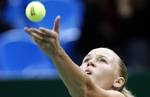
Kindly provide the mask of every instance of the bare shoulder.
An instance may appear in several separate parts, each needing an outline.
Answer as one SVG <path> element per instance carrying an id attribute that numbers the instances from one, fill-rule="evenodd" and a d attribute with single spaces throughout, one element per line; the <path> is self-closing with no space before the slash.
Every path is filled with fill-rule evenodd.
<path id="1" fill-rule="evenodd" d="M 108 97 L 125 97 L 122 93 L 114 90 L 107 90 L 106 92 L 108 93 Z"/>
<path id="2" fill-rule="evenodd" d="M 123 94 L 117 91 L 113 90 L 105 90 L 96 86 L 97 87 L 93 87 L 89 89 L 88 90 L 87 88 L 86 95 L 85 97 L 125 97 Z"/>
<path id="3" fill-rule="evenodd" d="M 85 92 L 83 93 L 85 93 L 84 97 L 125 97 L 122 93 L 114 90 L 106 90 L 102 88 L 99 87 L 91 81 L 89 81 L 87 86 L 86 87 Z"/>
<path id="4" fill-rule="evenodd" d="M 87 91 L 86 92 L 86 96 L 83 97 L 125 97 L 123 94 L 117 91 L 113 90 L 105 90 L 101 88 L 96 88 L 98 89 L 92 89 L 94 90 L 91 89 Z"/>
<path id="5" fill-rule="evenodd" d="M 117 91 L 111 90 L 105 90 L 101 91 L 102 90 L 98 91 L 95 91 L 88 93 L 89 94 L 85 96 L 87 97 L 125 97 L 123 94 Z"/>

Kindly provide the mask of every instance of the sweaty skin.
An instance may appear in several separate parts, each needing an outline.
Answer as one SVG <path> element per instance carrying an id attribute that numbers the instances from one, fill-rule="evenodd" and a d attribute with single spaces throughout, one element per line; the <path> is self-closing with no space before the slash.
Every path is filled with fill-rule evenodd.
<path id="1" fill-rule="evenodd" d="M 100 48 L 92 50 L 84 59 L 82 64 L 80 67 L 72 61 L 70 57 L 66 54 L 63 48 L 61 47 L 59 39 L 59 22 L 60 18 L 61 17 L 57 16 L 54 22 L 54 26 L 52 30 L 45 28 L 42 27 L 38 29 L 36 28 L 27 28 L 26 26 L 25 30 L 38 45 L 52 60 L 56 67 L 61 78 L 68 90 L 68 91 L 72 97 L 125 97 L 123 94 L 117 91 L 112 89 L 112 86 L 118 86 L 120 85 L 120 81 L 116 80 L 121 77 L 118 76 L 118 67 L 117 63 L 119 58 L 114 52 L 108 49 L 104 48 Z"/>

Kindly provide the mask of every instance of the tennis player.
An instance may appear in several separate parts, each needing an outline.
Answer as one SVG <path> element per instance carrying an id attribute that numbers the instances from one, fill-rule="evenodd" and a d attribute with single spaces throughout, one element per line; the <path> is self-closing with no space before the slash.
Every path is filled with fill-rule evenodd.
<path id="1" fill-rule="evenodd" d="M 41 27 L 37 29 L 38 28 L 30 28 L 24 27 L 25 31 L 27 32 L 43 51 L 47 54 L 49 58 L 51 58 L 56 67 L 61 78 L 68 90 L 69 94 L 73 97 L 134 97 L 131 93 L 131 92 L 127 90 L 125 86 L 127 82 L 128 77 L 127 70 L 125 65 L 119 56 L 113 51 L 107 48 L 97 48 L 90 51 L 85 57 L 82 62 L 81 66 L 79 66 L 72 61 L 70 57 L 66 54 L 63 48 L 61 47 L 59 39 L 59 27 L 60 15 L 55 18 L 53 29 L 49 29 Z"/>

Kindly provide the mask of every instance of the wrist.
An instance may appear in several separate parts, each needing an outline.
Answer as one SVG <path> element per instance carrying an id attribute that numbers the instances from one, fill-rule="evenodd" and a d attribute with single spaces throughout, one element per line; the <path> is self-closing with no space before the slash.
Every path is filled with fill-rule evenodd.
<path id="1" fill-rule="evenodd" d="M 63 49 L 60 45 L 57 49 L 52 52 L 51 51 L 51 56 L 54 57 L 56 57 L 61 56 L 64 50 Z"/>

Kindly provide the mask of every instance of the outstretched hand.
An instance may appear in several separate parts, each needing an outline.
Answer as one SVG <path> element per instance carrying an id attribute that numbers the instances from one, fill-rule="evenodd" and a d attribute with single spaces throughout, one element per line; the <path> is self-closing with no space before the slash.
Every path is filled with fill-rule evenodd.
<path id="1" fill-rule="evenodd" d="M 51 29 L 53 30 L 42 27 L 38 28 L 40 29 L 35 28 L 31 27 L 33 28 L 29 28 L 25 27 L 24 29 L 32 38 L 39 46 L 46 54 L 50 55 L 54 54 L 58 52 L 60 48 L 59 35 L 59 26 L 60 16 L 57 16 L 55 19 L 53 29 Z"/>

